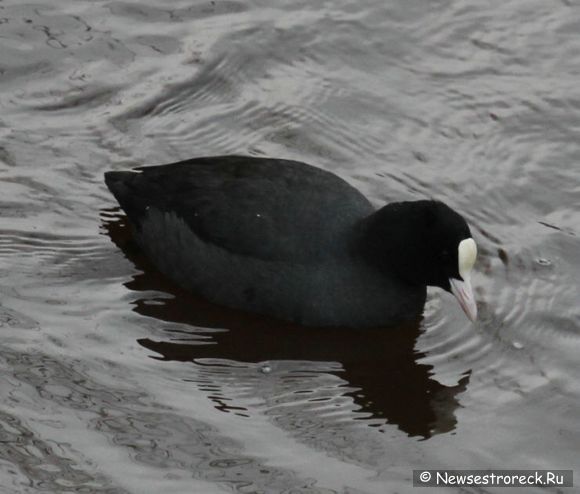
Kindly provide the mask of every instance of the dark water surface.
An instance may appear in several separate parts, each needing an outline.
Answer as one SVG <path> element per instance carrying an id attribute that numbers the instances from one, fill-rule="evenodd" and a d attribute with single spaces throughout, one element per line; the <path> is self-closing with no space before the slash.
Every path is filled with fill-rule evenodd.
<path id="1" fill-rule="evenodd" d="M 410 493 L 412 468 L 572 468 L 579 476 L 580 435 L 580 9 L 575 2 L 450 0 L 446 1 L 178 1 L 0 0 L 0 493 L 76 492 L 93 493 Z M 471 325 L 450 295 L 431 290 L 423 321 L 405 328 L 366 331 L 306 330 L 216 307 L 183 293 L 156 273 L 131 243 L 122 218 L 102 180 L 103 171 L 222 153 L 242 153 L 298 159 L 335 171 L 379 203 L 436 196 L 467 216 L 481 250 L 475 280 L 481 320 Z"/>

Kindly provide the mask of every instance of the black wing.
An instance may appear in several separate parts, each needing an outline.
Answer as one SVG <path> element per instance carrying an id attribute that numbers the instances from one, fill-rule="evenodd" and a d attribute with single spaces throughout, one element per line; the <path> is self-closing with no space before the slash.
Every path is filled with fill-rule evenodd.
<path id="1" fill-rule="evenodd" d="M 322 258 L 345 247 L 345 241 L 354 223 L 374 210 L 370 203 L 359 191 L 332 173 L 295 161 L 234 156 L 193 159 L 172 164 L 139 168 L 137 172 L 108 172 L 105 177 L 106 183 L 136 228 L 151 208 L 180 216 L 196 235 L 206 241 L 235 253 L 270 260 L 296 260 L 307 261 Z"/>

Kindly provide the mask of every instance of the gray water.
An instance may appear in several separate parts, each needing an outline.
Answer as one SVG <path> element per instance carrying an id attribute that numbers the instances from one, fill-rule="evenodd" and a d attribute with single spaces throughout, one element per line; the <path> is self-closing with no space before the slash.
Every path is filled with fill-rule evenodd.
<path id="1" fill-rule="evenodd" d="M 574 1 L 336 1 L 331 2 L 177 1 L 1 0 L 0 17 L 0 492 L 5 493 L 381 493 L 411 493 L 413 468 L 555 468 L 580 470 L 580 292 L 580 9 Z M 481 250 L 474 280 L 481 317 L 476 324 L 469 323 L 452 297 L 432 289 L 420 325 L 375 331 L 306 330 L 216 307 L 179 290 L 155 271 L 132 244 L 122 216 L 102 180 L 103 172 L 227 152 L 296 159 L 336 172 L 377 202 L 436 197 L 466 216 Z M 438 489 L 438 492 L 503 492 L 499 489 Z M 553 492 L 557 489 L 528 488 L 525 492 Z"/>

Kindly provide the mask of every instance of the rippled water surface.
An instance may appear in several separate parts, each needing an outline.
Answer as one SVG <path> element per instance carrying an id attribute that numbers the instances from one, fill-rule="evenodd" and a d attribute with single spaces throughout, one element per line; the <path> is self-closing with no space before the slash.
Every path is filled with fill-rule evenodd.
<path id="1" fill-rule="evenodd" d="M 575 2 L 440 0 L 294 2 L 166 0 L 162 1 L 0 0 L 0 489 L 1 493 L 74 492 L 97 493 L 411 493 L 412 468 L 548 468 L 577 469 L 580 456 L 580 37 L 580 10 Z M 123 218 L 102 180 L 103 172 L 226 152 L 299 159 L 338 173 L 377 202 L 437 197 L 463 213 L 471 224 L 481 252 L 475 282 L 481 317 L 472 326 L 449 295 L 432 290 L 421 323 L 391 330 L 351 331 L 302 329 L 216 307 L 183 292 L 157 274 L 132 243 Z"/>

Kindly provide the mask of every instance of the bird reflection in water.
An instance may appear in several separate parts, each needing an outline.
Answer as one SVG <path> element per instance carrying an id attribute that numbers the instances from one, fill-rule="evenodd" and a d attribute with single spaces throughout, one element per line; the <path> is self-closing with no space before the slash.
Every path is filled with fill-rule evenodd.
<path id="1" fill-rule="evenodd" d="M 130 231 L 118 208 L 102 210 L 104 232 L 142 272 L 126 283 L 127 288 L 139 292 L 161 291 L 172 294 L 173 298 L 158 298 L 153 304 L 151 298 L 137 300 L 134 310 L 140 314 L 161 320 L 193 326 L 191 335 L 200 336 L 199 328 L 227 328 L 227 331 L 212 331 L 205 334 L 205 339 L 189 340 L 168 331 L 166 341 L 156 341 L 146 338 L 138 341 L 142 346 L 159 354 L 161 360 L 191 362 L 201 359 L 224 359 L 241 362 L 288 361 L 334 362 L 340 365 L 337 371 L 328 371 L 345 381 L 345 385 L 334 389 L 343 396 L 350 397 L 360 409 L 352 415 L 353 420 L 362 417 L 375 427 L 378 419 L 396 426 L 408 435 L 426 439 L 434 435 L 452 431 L 457 423 L 455 412 L 459 406 L 458 395 L 466 389 L 471 374 L 467 372 L 455 386 L 447 387 L 432 379 L 432 366 L 417 362 L 426 355 L 415 350 L 415 344 L 420 332 L 420 320 L 395 328 L 360 329 L 338 328 L 307 328 L 214 305 L 179 288 L 156 270 L 132 241 Z"/>

